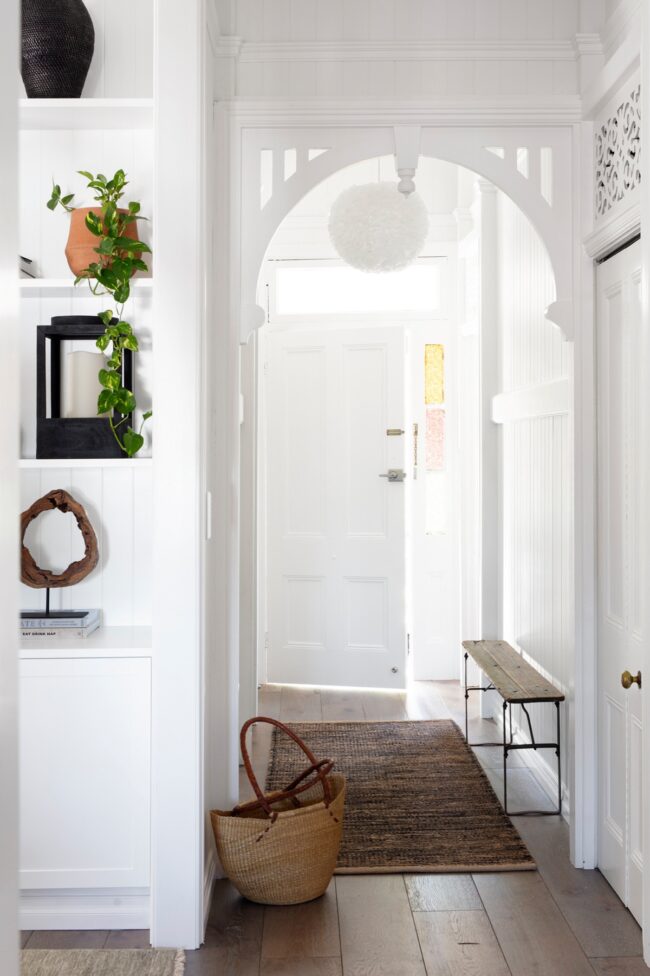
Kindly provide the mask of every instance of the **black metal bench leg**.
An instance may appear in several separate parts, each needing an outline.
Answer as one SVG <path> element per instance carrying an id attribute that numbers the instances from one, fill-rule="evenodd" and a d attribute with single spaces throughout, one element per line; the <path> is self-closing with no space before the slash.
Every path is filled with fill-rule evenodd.
<path id="1" fill-rule="evenodd" d="M 467 668 L 468 654 L 467 651 L 464 655 L 464 673 L 465 707 L 465 726 L 466 742 L 469 743 L 468 732 L 468 700 L 469 696 L 467 674 Z"/>
<path id="2" fill-rule="evenodd" d="M 560 703 L 555 701 L 556 712 L 557 734 L 557 749 L 558 785 L 558 814 L 562 816 L 562 792 L 561 769 L 561 732 L 560 709 Z"/>
<path id="3" fill-rule="evenodd" d="M 507 816 L 508 814 L 507 791 L 507 764 L 508 754 L 506 724 L 506 711 L 508 704 L 505 700 L 503 703 L 503 756 L 504 806 L 504 810 Z M 511 721 L 511 708 L 510 710 L 510 723 Z"/>

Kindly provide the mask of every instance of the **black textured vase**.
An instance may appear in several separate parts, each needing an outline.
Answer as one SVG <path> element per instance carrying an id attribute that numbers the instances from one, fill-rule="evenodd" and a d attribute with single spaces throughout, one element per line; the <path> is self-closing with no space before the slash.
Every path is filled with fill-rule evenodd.
<path id="1" fill-rule="evenodd" d="M 95 35 L 92 19 L 82 0 L 22 0 L 22 76 L 29 98 L 80 98 L 93 55 Z"/>

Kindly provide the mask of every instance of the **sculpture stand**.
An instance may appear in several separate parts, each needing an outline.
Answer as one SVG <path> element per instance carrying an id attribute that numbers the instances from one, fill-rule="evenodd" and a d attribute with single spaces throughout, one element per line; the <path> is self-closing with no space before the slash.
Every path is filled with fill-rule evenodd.
<path id="1" fill-rule="evenodd" d="M 81 620 L 87 617 L 90 611 L 85 610 L 69 610 L 51 611 L 50 606 L 50 588 L 46 587 L 46 604 L 44 612 L 24 611 L 21 612 L 21 619 L 28 619 L 32 620 L 37 617 L 43 619 L 53 620 L 65 618 L 68 619 L 77 619 Z"/>

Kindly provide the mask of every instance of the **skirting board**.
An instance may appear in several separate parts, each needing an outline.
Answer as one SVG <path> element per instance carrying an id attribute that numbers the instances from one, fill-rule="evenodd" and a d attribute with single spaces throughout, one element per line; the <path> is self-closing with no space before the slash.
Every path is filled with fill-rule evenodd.
<path id="1" fill-rule="evenodd" d="M 557 775 L 542 758 L 541 754 L 531 749 L 525 753 L 525 760 L 536 781 L 557 808 L 558 784 Z M 570 824 L 570 796 L 565 786 L 562 795 L 562 818 Z M 515 722 L 513 718 L 513 737 L 516 744 L 530 744 L 530 739 Z M 503 710 L 500 706 L 498 711 L 495 709 L 491 716 L 499 728 L 499 736 L 503 735 Z M 562 759 L 563 769 L 567 768 L 566 755 L 563 751 Z M 550 750 L 542 750 L 550 755 L 555 759 L 554 753 Z"/>
<path id="2" fill-rule="evenodd" d="M 49 930 L 150 929 L 150 896 L 148 890 L 140 889 L 135 893 L 122 890 L 93 890 L 22 891 L 20 901 L 20 927 L 24 930 Z"/>
<path id="3" fill-rule="evenodd" d="M 203 913 L 203 932 L 205 933 L 207 926 L 211 906 L 214 883 L 217 876 L 217 859 L 214 850 L 210 849 L 207 855 L 204 872 Z"/>

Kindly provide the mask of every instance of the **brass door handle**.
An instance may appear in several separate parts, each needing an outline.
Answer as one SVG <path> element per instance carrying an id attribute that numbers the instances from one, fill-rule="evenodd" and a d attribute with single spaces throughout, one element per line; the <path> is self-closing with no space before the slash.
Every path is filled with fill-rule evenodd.
<path id="1" fill-rule="evenodd" d="M 641 673 L 640 671 L 634 676 L 627 670 L 621 674 L 621 683 L 624 688 L 629 689 L 635 682 L 641 689 L 642 679 Z"/>

